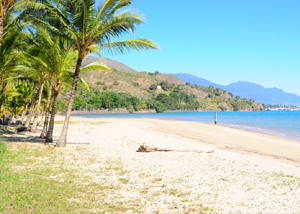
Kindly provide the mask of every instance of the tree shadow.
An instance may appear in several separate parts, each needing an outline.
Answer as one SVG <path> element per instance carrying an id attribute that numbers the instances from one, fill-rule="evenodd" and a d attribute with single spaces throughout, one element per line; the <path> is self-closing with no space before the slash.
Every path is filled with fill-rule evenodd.
<path id="1" fill-rule="evenodd" d="M 35 143 L 44 143 L 45 141 L 45 139 L 41 139 L 40 140 L 39 135 L 34 134 L 34 135 L 28 133 L 17 133 L 19 134 L 11 133 L 7 133 L 6 131 L 6 135 L 2 137 L 4 141 L 9 142 L 18 142 Z"/>
<path id="2" fill-rule="evenodd" d="M 6 131 L 4 132 L 0 132 L 0 136 L 2 135 L 2 140 L 6 142 L 19 142 L 30 143 L 34 143 L 45 144 L 45 139 L 40 139 L 40 133 L 21 132 L 17 133 L 17 134 L 12 132 Z M 53 142 L 51 143 L 47 143 L 47 145 L 50 145 L 55 146 L 57 141 L 59 138 L 59 136 L 53 136 Z M 91 144 L 89 143 L 81 143 L 71 142 L 67 142 L 67 144 Z M 3 133 L 4 134 L 6 135 L 3 136 Z"/>

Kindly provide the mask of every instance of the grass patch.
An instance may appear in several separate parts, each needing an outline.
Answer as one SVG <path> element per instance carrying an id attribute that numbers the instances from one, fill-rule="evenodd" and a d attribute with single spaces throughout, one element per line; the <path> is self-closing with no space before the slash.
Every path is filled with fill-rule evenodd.
<path id="1" fill-rule="evenodd" d="M 5 143 L 1 141 L 1 137 L 0 139 L 0 155 L 1 155 L 6 152 L 7 148 L 6 150 L 6 144 Z"/>
<path id="2" fill-rule="evenodd" d="M 8 150 L 2 154 L 0 161 L 0 212 L 9 213 L 91 213 L 93 210 L 113 212 L 120 211 L 125 212 L 128 208 L 122 205 L 127 203 L 121 200 L 117 203 L 113 201 L 106 200 L 107 198 L 103 196 L 103 190 L 108 189 L 107 184 L 100 182 L 85 182 L 91 178 L 78 174 L 76 169 L 69 168 L 64 160 L 63 155 L 60 151 L 50 151 L 46 149 L 47 147 L 39 145 L 17 144 L 8 144 Z"/>
<path id="3" fill-rule="evenodd" d="M 68 146 L 67 148 L 57 149 L 39 144 L 15 143 L 7 143 L 7 150 L 1 155 L 0 162 L 0 213 L 122 213 L 126 212 L 135 213 L 139 213 L 143 212 L 152 213 L 156 211 L 163 213 L 174 213 L 174 206 L 179 203 L 183 203 L 180 207 L 183 212 L 196 212 L 201 213 L 205 207 L 197 205 L 198 199 L 190 199 L 191 193 L 182 187 L 172 187 L 170 180 L 167 187 L 162 181 L 166 182 L 166 178 L 160 176 L 152 177 L 150 171 L 141 171 L 131 170 L 121 157 L 116 158 L 102 158 L 96 148 L 84 145 Z M 156 202 L 162 200 L 166 200 L 166 204 L 158 208 Z M 188 207 L 183 210 L 183 206 Z"/>

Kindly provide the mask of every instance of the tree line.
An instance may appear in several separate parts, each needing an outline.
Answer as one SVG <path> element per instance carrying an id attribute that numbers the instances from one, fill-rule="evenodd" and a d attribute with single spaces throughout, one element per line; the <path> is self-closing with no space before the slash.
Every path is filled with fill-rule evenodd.
<path id="1" fill-rule="evenodd" d="M 89 88 L 84 79 L 80 77 L 80 73 L 92 70 L 96 71 L 103 70 L 108 72 L 112 69 L 101 63 L 94 63 L 81 68 L 82 62 L 86 55 L 92 53 L 97 54 L 124 53 L 132 50 L 136 51 L 154 49 L 159 49 L 156 44 L 146 39 L 135 39 L 120 41 L 121 37 L 125 34 L 134 32 L 137 27 L 144 23 L 139 13 L 123 10 L 131 4 L 131 0 L 103 0 L 99 7 L 94 0 L 11 0 L 7 1 L 0 1 L 0 83 L 1 89 L 0 110 L 4 120 L 8 112 L 14 118 L 21 117 L 21 121 L 26 127 L 32 123 L 30 132 L 36 132 L 40 113 L 43 112 L 43 130 L 40 137 L 45 138 L 45 142 L 53 142 L 53 130 L 56 111 L 58 104 L 58 96 L 65 87 L 70 91 L 66 106 L 66 115 L 62 131 L 56 146 L 66 146 L 67 134 L 70 116 L 75 98 L 77 86 L 80 85 Z"/>

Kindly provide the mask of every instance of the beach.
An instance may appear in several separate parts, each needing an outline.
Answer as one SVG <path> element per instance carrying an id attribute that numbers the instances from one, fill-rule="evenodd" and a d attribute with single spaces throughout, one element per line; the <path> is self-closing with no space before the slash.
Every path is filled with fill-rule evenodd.
<path id="1" fill-rule="evenodd" d="M 127 197 L 141 197 L 147 201 L 146 212 L 153 212 L 157 209 L 163 213 L 168 212 L 172 209 L 183 212 L 188 206 L 192 207 L 203 206 L 216 212 L 269 213 L 300 213 L 300 146 L 298 142 L 272 136 L 222 126 L 191 122 L 146 119 L 88 118 L 72 117 L 68 135 L 68 145 L 72 146 L 78 144 L 87 145 L 92 148 L 93 154 L 99 159 L 121 160 L 125 168 L 130 172 L 123 176 L 130 182 L 126 185 L 134 187 L 136 193 L 130 193 Z M 191 149 L 214 150 L 213 154 L 199 153 L 168 152 L 140 153 L 135 151 L 143 144 L 152 146 Z M 62 125 L 56 125 L 55 136 L 59 136 Z M 171 189 L 175 191 L 175 195 L 162 193 Z M 145 195 L 140 193 L 141 188 L 147 190 Z M 158 194 L 155 200 L 148 197 Z M 57 121 L 65 119 L 60 116 Z M 139 175 L 145 174 L 145 178 Z M 158 181 L 151 183 L 153 179 Z"/>
<path id="2" fill-rule="evenodd" d="M 62 159 L 64 163 L 63 170 L 73 170 L 79 177 L 75 179 L 85 185 L 102 185 L 100 192 L 96 193 L 100 189 L 93 190 L 93 208 L 87 211 L 95 213 L 105 212 L 112 213 L 118 212 L 125 213 L 139 212 L 150 213 L 300 213 L 300 143 L 282 138 L 218 125 L 193 122 L 151 119 L 107 118 L 97 118 L 71 117 L 68 133 L 68 143 L 66 148 L 56 148 L 52 157 L 39 157 L 39 162 L 47 163 L 46 167 L 50 167 L 49 163 L 53 162 L 55 168 L 59 164 L 58 159 Z M 143 144 L 165 148 L 202 150 L 206 151 L 213 150 L 213 153 L 177 152 L 137 152 L 138 148 Z M 54 133 L 54 141 L 57 140 L 63 125 L 64 116 L 57 116 Z M 14 135 L 15 139 L 26 142 L 25 135 L 33 137 L 31 133 Z M 68 199 L 70 203 L 79 202 L 75 195 Z M 53 176 L 53 179 L 63 179 L 64 174 Z M 42 144 L 35 145 L 41 148 L 46 147 Z M 37 163 L 36 167 L 44 167 Z M 28 144 L 31 148 L 34 144 Z"/>

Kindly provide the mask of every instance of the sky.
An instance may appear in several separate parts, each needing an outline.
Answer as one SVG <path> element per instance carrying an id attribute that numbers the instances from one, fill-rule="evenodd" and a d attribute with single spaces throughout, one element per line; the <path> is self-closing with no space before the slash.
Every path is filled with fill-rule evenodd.
<path id="1" fill-rule="evenodd" d="M 134 0 L 129 9 L 143 14 L 146 24 L 138 27 L 134 35 L 127 35 L 120 38 L 123 40 L 135 38 L 149 39 L 157 43 L 161 49 L 138 53 L 133 51 L 122 55 L 112 55 L 104 54 L 103 57 L 116 60 L 138 71 L 169 73 L 188 73 L 208 80 L 218 84 L 225 85 L 239 81 L 249 81 L 269 88 L 276 87 L 288 92 L 300 95 L 300 15 L 299 11 L 300 5 L 299 0 L 202 0 Z"/>

